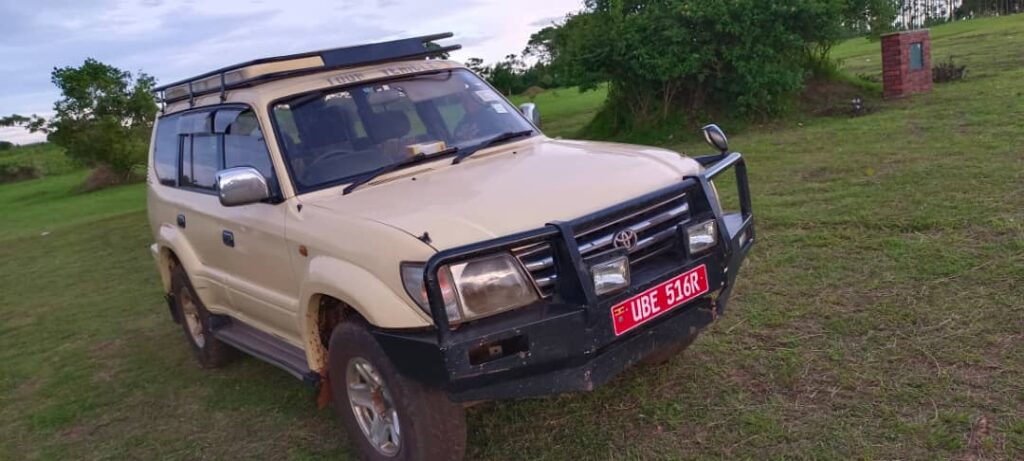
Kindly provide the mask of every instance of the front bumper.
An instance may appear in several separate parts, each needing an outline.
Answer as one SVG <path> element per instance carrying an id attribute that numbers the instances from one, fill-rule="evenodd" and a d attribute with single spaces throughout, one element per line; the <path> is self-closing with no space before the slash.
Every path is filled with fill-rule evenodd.
<path id="1" fill-rule="evenodd" d="M 445 388 L 456 401 L 488 400 L 534 396 L 593 389 L 656 349 L 672 345 L 698 333 L 725 310 L 739 267 L 755 240 L 745 163 L 739 153 L 696 159 L 708 168 L 699 176 L 683 178 L 680 183 L 571 222 L 553 222 L 540 229 L 438 253 L 427 264 L 425 279 L 436 330 L 411 332 L 376 330 L 374 335 L 400 372 L 428 385 Z M 702 203 L 707 216 L 716 219 L 720 233 L 718 247 L 696 256 L 683 252 L 682 257 L 664 257 L 645 264 L 645 270 L 634 274 L 632 286 L 622 292 L 602 297 L 595 295 L 588 267 L 578 249 L 574 229 L 585 229 L 617 215 L 628 214 L 656 200 L 683 193 L 693 194 L 693 199 Z M 442 266 L 478 256 L 543 242 L 550 243 L 559 275 L 554 296 L 531 305 L 451 328 L 443 306 L 437 274 Z M 619 337 L 614 334 L 610 311 L 612 306 L 701 264 L 707 266 L 709 293 L 676 308 Z M 737 213 L 723 213 L 710 180 L 733 166 L 735 170 L 741 210 Z"/>

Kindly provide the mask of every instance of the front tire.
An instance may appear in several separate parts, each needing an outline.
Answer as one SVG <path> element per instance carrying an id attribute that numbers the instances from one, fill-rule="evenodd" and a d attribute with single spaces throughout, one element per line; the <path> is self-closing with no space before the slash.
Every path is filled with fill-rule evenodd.
<path id="1" fill-rule="evenodd" d="M 427 387 L 398 373 L 371 333 L 361 323 L 343 322 L 333 330 L 330 340 L 328 354 L 329 379 L 333 403 L 349 435 L 351 441 L 364 460 L 463 460 L 466 444 L 466 430 L 465 413 L 462 405 L 453 403 L 443 391 Z"/>
<path id="2" fill-rule="evenodd" d="M 183 328 L 186 337 L 200 366 L 204 368 L 217 368 L 225 366 L 236 358 L 237 351 L 214 336 L 210 328 L 211 315 L 205 307 L 192 286 L 185 270 L 180 266 L 176 266 L 172 269 L 171 280 L 171 291 L 178 317 Z"/>

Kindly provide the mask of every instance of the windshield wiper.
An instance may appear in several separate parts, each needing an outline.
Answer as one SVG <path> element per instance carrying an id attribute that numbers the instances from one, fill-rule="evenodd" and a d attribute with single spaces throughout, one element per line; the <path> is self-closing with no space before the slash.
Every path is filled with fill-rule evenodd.
<path id="1" fill-rule="evenodd" d="M 483 149 L 508 141 L 512 139 L 532 134 L 535 130 L 529 129 L 519 131 L 507 132 L 499 134 L 477 145 L 471 149 L 465 150 L 453 159 L 452 164 L 458 164 L 464 159 Z"/>
<path id="2" fill-rule="evenodd" d="M 429 154 L 419 153 L 398 162 L 389 164 L 368 172 L 354 181 L 343 189 L 343 195 L 347 195 L 359 187 L 367 183 L 380 176 L 406 167 L 415 165 L 442 156 L 450 155 L 459 151 L 458 147 L 451 147 L 441 151 Z"/>

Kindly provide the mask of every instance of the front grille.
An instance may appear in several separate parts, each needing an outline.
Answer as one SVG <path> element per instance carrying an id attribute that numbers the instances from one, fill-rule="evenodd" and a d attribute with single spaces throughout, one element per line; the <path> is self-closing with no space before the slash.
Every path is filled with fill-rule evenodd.
<path id="1" fill-rule="evenodd" d="M 575 237 L 580 253 L 585 258 L 614 248 L 613 243 L 614 235 L 620 231 L 629 229 L 637 233 L 637 243 L 629 252 L 631 272 L 641 268 L 644 261 L 650 258 L 673 248 L 676 241 L 677 225 L 690 219 L 690 208 L 686 194 L 682 194 L 667 200 L 660 201 L 624 217 L 615 217 L 609 221 L 579 232 Z M 528 270 L 541 293 L 546 299 L 552 296 L 557 275 L 550 244 L 544 243 L 515 249 L 513 252 Z"/>

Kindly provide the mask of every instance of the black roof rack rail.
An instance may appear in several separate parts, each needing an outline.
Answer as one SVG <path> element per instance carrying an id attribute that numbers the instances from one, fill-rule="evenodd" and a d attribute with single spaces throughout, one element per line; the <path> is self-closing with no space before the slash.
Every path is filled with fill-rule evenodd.
<path id="1" fill-rule="evenodd" d="M 263 58 L 229 66 L 194 76 L 190 78 L 159 86 L 152 89 L 162 104 L 184 100 L 189 100 L 191 105 L 196 97 L 219 92 L 223 101 L 226 97 L 224 93 L 228 90 L 245 87 L 289 77 L 332 70 L 404 60 L 422 59 L 461 49 L 461 44 L 442 46 L 432 42 L 452 37 L 454 33 L 448 32 L 383 42 L 322 50 L 276 57 Z M 320 66 L 269 73 L 225 84 L 225 73 L 256 65 L 305 58 L 320 57 L 324 64 Z M 193 91 L 191 86 L 194 82 L 220 75 L 220 86 Z M 165 90 L 182 85 L 189 85 L 189 91 L 183 95 L 167 98 Z"/>

